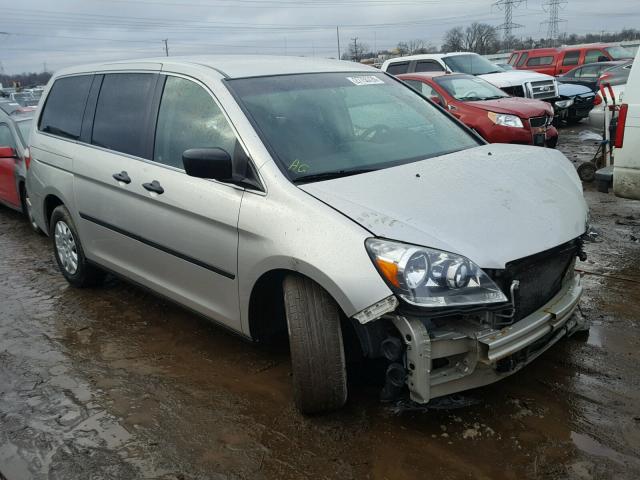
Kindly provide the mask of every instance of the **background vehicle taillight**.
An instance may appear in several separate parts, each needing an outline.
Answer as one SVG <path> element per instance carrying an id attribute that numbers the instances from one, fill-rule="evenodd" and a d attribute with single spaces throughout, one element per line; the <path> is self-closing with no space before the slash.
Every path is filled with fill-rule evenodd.
<path id="1" fill-rule="evenodd" d="M 602 102 L 603 101 L 601 96 L 599 95 L 601 94 L 597 94 L 594 99 L 593 104 L 596 105 L 600 105 Z"/>
<path id="2" fill-rule="evenodd" d="M 623 144 L 625 127 L 628 109 L 628 104 L 622 104 L 620 107 L 616 129 L 616 133 L 614 143 L 614 148 L 622 148 Z"/>
<path id="3" fill-rule="evenodd" d="M 24 159 L 26 168 L 29 169 L 31 161 L 31 155 L 30 150 L 28 147 L 24 152 Z"/>

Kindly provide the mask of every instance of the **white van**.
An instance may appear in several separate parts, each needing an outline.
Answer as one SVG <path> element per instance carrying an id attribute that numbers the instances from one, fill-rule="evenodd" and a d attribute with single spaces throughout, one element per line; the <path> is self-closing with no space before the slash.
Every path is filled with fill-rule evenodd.
<path id="1" fill-rule="evenodd" d="M 614 193 L 618 196 L 635 199 L 640 199 L 640 157 L 638 153 L 640 149 L 640 51 L 638 51 L 625 88 L 620 111 L 615 144 L 616 148 L 614 170 Z"/>

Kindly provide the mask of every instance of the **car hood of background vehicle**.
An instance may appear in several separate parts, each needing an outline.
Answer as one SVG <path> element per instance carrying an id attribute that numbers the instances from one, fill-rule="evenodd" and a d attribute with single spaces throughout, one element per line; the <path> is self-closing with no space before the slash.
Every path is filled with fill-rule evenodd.
<path id="1" fill-rule="evenodd" d="M 517 97 L 505 97 L 507 98 L 479 101 L 472 101 L 466 102 L 466 104 L 481 109 L 498 113 L 513 114 L 521 118 L 526 118 L 553 115 L 553 111 L 550 105 L 539 100 L 529 99 Z"/>
<path id="2" fill-rule="evenodd" d="M 576 238 L 585 232 L 587 211 L 580 181 L 572 164 L 558 151 L 546 148 L 500 144 L 491 144 L 421 161 L 348 177 L 300 185 L 302 189 L 347 216 L 377 236 L 464 255 L 483 268 L 503 268 L 507 262 L 547 250 Z"/>
<path id="3" fill-rule="evenodd" d="M 539 81 L 552 80 L 555 78 L 548 75 L 530 71 L 520 70 L 511 70 L 509 71 L 501 72 L 489 74 L 479 75 L 479 77 L 500 88 L 508 87 L 517 85 L 521 85 L 525 82 L 530 81 Z"/>
<path id="4" fill-rule="evenodd" d="M 558 83 L 558 92 L 560 96 L 571 97 L 587 94 L 587 96 L 592 95 L 596 96 L 592 89 L 584 85 L 579 84 L 563 83 Z"/>

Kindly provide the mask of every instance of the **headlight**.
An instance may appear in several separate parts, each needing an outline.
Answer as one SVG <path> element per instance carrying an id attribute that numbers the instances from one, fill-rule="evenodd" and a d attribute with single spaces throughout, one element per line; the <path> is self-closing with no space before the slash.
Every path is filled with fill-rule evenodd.
<path id="1" fill-rule="evenodd" d="M 503 114 L 491 112 L 488 112 L 488 117 L 494 124 L 499 125 L 517 128 L 524 128 L 521 120 L 518 116 L 507 114 Z"/>
<path id="2" fill-rule="evenodd" d="M 563 109 L 568 108 L 574 104 L 574 99 L 568 99 L 566 100 L 562 100 L 555 102 L 556 107 L 561 108 Z"/>
<path id="3" fill-rule="evenodd" d="M 395 294 L 410 304 L 425 307 L 442 307 L 504 302 L 508 301 L 507 297 L 489 277 L 475 264 L 463 256 L 438 250 L 410 245 L 383 239 L 369 238 L 366 242 L 366 248 L 380 274 Z"/>

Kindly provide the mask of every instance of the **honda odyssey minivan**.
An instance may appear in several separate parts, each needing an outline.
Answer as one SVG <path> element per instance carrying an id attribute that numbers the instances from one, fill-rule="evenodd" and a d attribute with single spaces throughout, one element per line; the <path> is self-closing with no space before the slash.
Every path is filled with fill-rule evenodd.
<path id="1" fill-rule="evenodd" d="M 261 342 L 280 332 L 289 332 L 295 404 L 306 414 L 340 408 L 347 399 L 345 347 L 386 366 L 380 375 L 385 399 L 406 395 L 419 404 L 453 392 L 485 385 L 516 372 L 562 338 L 584 326 L 573 315 L 583 289 L 573 266 L 581 256 L 588 212 L 574 166 L 558 151 L 518 145 L 490 145 L 439 107 L 397 79 L 370 67 L 348 62 L 289 57 L 225 56 L 156 59 L 85 66 L 61 70 L 50 80 L 31 135 L 31 164 L 26 181 L 36 223 L 51 237 L 54 256 L 67 282 L 77 287 L 97 285 L 108 271 L 152 290 L 248 338 Z"/>

